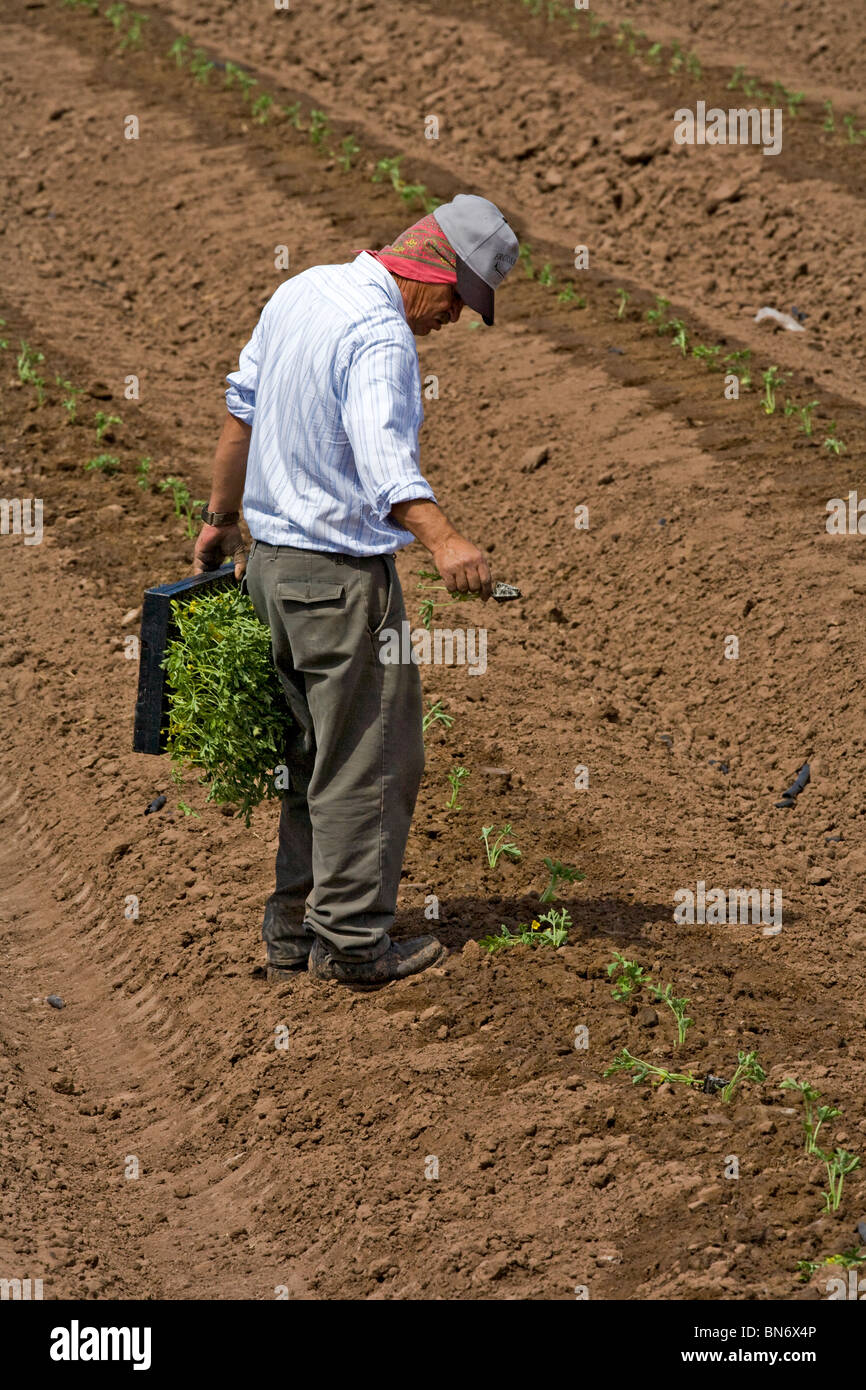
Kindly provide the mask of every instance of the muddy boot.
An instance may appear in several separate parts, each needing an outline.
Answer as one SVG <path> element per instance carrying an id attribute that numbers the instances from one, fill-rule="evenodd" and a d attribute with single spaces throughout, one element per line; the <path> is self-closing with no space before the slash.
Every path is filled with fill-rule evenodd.
<path id="1" fill-rule="evenodd" d="M 354 962 L 333 956 L 320 938 L 316 940 L 309 957 L 308 970 L 317 980 L 334 981 L 346 984 L 376 986 L 417 973 L 438 962 L 445 955 L 445 949 L 435 937 L 424 936 L 405 942 L 392 942 L 386 952 L 374 960 Z"/>
<path id="2" fill-rule="evenodd" d="M 294 978 L 307 969 L 309 954 L 309 950 L 304 950 L 304 942 L 278 943 L 267 943 L 267 980 L 272 983 Z M 312 933 L 310 933 L 310 945 L 312 945 Z"/>

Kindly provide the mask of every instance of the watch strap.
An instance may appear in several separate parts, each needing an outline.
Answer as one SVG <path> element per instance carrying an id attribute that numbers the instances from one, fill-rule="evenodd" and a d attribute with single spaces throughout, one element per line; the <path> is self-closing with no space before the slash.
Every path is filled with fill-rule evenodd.
<path id="1" fill-rule="evenodd" d="M 233 525 L 238 522 L 240 513 L 237 511 L 222 513 L 208 511 L 207 506 L 203 504 L 200 516 L 203 522 L 214 527 L 221 527 Z"/>

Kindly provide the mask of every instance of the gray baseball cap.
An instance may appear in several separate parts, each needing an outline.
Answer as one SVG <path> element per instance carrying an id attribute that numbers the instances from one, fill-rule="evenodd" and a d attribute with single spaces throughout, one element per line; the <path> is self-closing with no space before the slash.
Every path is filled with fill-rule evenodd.
<path id="1" fill-rule="evenodd" d="M 484 197 L 460 193 L 453 200 L 434 209 L 434 216 L 457 257 L 456 291 L 468 306 L 480 313 L 487 326 L 494 323 L 494 293 L 517 260 L 519 247 L 518 239 L 497 207 Z"/>

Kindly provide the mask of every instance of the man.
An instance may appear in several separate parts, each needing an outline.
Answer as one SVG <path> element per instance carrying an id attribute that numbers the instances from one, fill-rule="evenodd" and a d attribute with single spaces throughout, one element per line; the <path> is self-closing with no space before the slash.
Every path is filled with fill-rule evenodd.
<path id="1" fill-rule="evenodd" d="M 211 494 L 195 550 L 195 573 L 207 572 L 232 554 L 239 579 L 246 567 L 238 516 L 240 501 L 253 539 L 245 581 L 257 614 L 271 629 L 273 657 L 294 719 L 286 756 L 291 786 L 282 798 L 275 891 L 266 905 L 263 928 L 270 980 L 306 967 L 316 979 L 373 985 L 420 971 L 439 959 L 444 949 L 432 935 L 396 944 L 390 938 L 404 851 L 424 763 L 420 675 L 415 664 L 382 664 L 377 634 L 406 620 L 394 554 L 415 538 L 423 543 L 450 591 L 491 597 L 491 578 L 485 554 L 451 527 L 419 469 L 418 433 L 423 418 L 419 362 L 414 340 L 457 320 L 465 303 L 492 325 L 495 290 L 517 259 L 518 241 L 495 205 L 475 195 L 460 195 L 408 229 L 382 252 L 362 252 L 349 264 L 314 267 L 282 284 L 267 304 L 229 382 L 228 413 L 216 450 Z"/>

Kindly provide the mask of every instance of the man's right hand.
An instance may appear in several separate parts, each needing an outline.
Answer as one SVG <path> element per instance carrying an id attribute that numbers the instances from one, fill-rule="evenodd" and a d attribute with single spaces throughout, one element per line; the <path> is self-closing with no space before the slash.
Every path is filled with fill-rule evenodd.
<path id="1" fill-rule="evenodd" d="M 492 595 L 492 583 L 489 565 L 485 554 L 474 544 L 454 533 L 431 552 L 434 564 L 450 593 L 476 593 L 486 602 Z"/>

